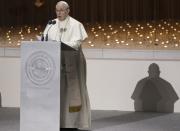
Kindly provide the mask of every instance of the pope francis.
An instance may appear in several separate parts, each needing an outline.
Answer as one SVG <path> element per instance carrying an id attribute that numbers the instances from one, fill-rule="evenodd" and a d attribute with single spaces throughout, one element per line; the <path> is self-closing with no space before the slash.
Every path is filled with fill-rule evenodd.
<path id="1" fill-rule="evenodd" d="M 87 34 L 85 30 L 83 25 L 80 22 L 69 16 L 70 9 L 69 8 L 69 4 L 64 1 L 59 1 L 56 5 L 56 12 L 57 18 L 53 20 L 55 21 L 54 24 L 49 24 L 45 29 L 43 34 L 48 34 L 48 40 L 56 41 L 64 43 L 70 46 L 76 50 L 74 51 L 62 51 L 61 58 L 61 92 L 60 123 L 60 127 L 63 128 L 72 128 L 85 129 L 89 129 L 91 125 L 91 120 L 90 105 L 86 84 L 86 63 L 81 47 L 81 41 L 83 41 L 86 37 L 87 39 Z"/>

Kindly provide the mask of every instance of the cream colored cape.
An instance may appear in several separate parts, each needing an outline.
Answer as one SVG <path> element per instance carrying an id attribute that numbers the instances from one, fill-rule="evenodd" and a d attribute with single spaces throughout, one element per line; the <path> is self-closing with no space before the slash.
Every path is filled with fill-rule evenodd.
<path id="1" fill-rule="evenodd" d="M 60 41 L 67 44 L 68 45 L 76 49 L 78 49 L 79 45 L 80 45 L 80 41 L 83 41 L 86 37 L 87 39 L 87 34 L 85 30 L 83 25 L 79 22 L 73 18 L 69 16 L 63 21 L 58 21 L 60 20 L 56 19 L 55 18 L 56 24 L 52 25 L 47 25 L 47 26 L 43 34 L 44 34 L 44 38 L 48 33 L 48 39 L 51 40 L 56 41 Z M 65 29 L 66 31 L 61 32 L 60 29 Z"/>

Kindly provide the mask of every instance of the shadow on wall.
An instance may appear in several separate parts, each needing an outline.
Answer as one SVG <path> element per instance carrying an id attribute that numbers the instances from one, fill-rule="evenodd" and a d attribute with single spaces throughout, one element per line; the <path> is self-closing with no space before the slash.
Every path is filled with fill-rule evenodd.
<path id="1" fill-rule="evenodd" d="M 174 112 L 174 104 L 179 98 L 176 93 L 171 84 L 167 81 L 161 78 L 160 77 L 160 73 L 159 66 L 155 63 L 151 63 L 153 64 L 150 64 L 148 72 L 149 74 L 149 76 L 143 79 L 138 82 L 134 91 L 131 97 L 133 100 L 134 98 L 134 105 L 135 111 L 156 112 L 163 112 L 170 113 Z"/>

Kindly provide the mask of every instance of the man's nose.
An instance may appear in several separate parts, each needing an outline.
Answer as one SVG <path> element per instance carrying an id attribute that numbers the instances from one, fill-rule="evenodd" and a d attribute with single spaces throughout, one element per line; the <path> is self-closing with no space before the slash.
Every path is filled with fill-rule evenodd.
<path id="1" fill-rule="evenodd" d="M 59 12 L 57 12 L 57 15 L 61 15 L 61 13 Z"/>

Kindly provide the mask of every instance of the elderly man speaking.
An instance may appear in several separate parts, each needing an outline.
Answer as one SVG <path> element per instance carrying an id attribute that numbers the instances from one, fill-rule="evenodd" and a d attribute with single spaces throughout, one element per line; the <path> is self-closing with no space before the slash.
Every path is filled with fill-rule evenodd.
<path id="1" fill-rule="evenodd" d="M 75 49 L 77 51 L 62 51 L 61 62 L 61 96 L 60 119 L 60 124 L 61 128 L 70 128 L 89 129 L 91 125 L 90 103 L 89 100 L 86 84 L 86 63 L 81 47 L 81 43 L 86 37 L 87 39 L 87 34 L 85 30 L 83 25 L 81 23 L 70 16 L 69 15 L 70 9 L 68 4 L 64 1 L 59 1 L 56 5 L 56 12 L 57 18 L 53 20 L 53 22 L 47 26 L 44 32 L 44 34 L 48 34 L 48 40 L 56 41 L 64 43 L 71 47 Z"/>

